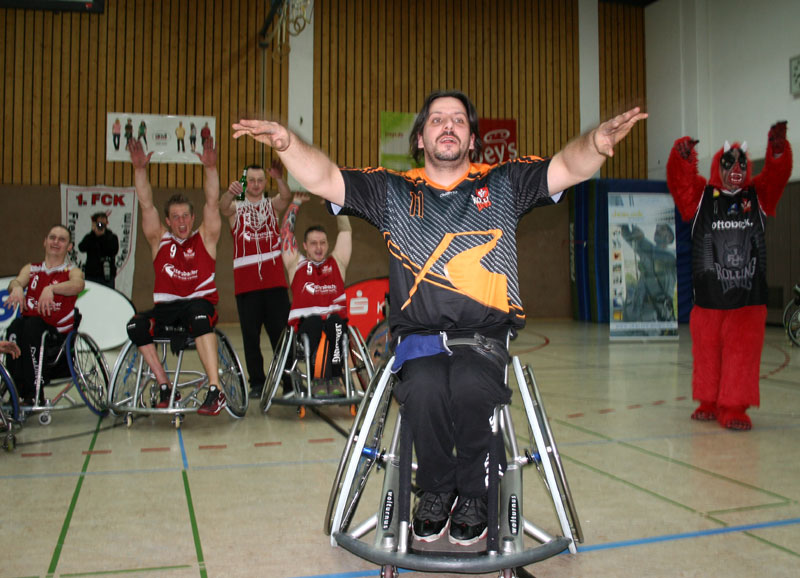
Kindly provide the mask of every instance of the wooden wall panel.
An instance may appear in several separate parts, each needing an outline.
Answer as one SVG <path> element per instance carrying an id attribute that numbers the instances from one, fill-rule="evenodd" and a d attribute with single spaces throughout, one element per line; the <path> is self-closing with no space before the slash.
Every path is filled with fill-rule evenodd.
<path id="1" fill-rule="evenodd" d="M 376 2 L 361 0 L 317 0 L 315 8 L 315 143 L 342 165 L 369 166 L 378 163 L 379 114 L 381 110 L 417 112 L 426 94 L 435 89 L 459 88 L 471 97 L 482 117 L 517 118 L 520 153 L 550 155 L 560 149 L 580 129 L 577 0 L 501 0 L 492 3 L 481 0 L 387 0 Z"/>
<path id="2" fill-rule="evenodd" d="M 646 99 L 645 69 L 644 8 L 627 4 L 600 1 L 598 15 L 600 55 L 600 118 L 609 118 L 634 106 L 644 106 Z M 618 145 L 616 153 L 601 170 L 601 177 L 612 178 L 647 179 L 647 170 L 646 123 L 637 123 L 628 138 Z"/>
<path id="3" fill-rule="evenodd" d="M 0 9 L 0 112 L 2 148 L 0 155 L 0 185 L 88 185 L 131 186 L 133 176 L 128 164 L 105 162 L 106 113 L 111 111 L 154 114 L 211 115 L 216 117 L 220 175 L 225 184 L 246 164 L 264 161 L 262 148 L 252 143 L 233 143 L 229 126 L 243 114 L 261 114 L 262 60 L 268 59 L 266 83 L 268 114 L 277 118 L 287 118 L 287 60 L 273 60 L 271 51 L 258 48 L 258 34 L 269 4 L 260 0 L 116 0 L 106 3 L 104 14 L 61 13 L 15 9 Z M 201 188 L 203 172 L 199 165 L 152 164 L 149 175 L 154 188 Z"/>

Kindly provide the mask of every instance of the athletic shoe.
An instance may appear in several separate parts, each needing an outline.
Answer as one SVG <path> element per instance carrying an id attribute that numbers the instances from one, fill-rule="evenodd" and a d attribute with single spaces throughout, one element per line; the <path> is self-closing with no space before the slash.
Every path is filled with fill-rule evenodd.
<path id="1" fill-rule="evenodd" d="M 449 541 L 454 544 L 465 546 L 473 544 L 486 537 L 488 526 L 487 522 L 488 496 L 484 495 L 480 497 L 460 497 L 451 517 L 451 521 L 449 533 Z"/>
<path id="2" fill-rule="evenodd" d="M 327 381 L 323 379 L 317 379 L 312 382 L 312 390 L 311 388 L 312 397 L 319 398 L 324 398 L 328 397 L 328 388 Z"/>
<path id="3" fill-rule="evenodd" d="M 207 395 L 202 405 L 198 409 L 197 413 L 201 415 L 216 416 L 227 406 L 225 394 L 216 385 L 212 385 L 209 390 Z"/>
<path id="4" fill-rule="evenodd" d="M 333 378 L 328 381 L 328 386 L 327 390 L 328 396 L 333 397 L 345 397 L 345 393 L 344 386 L 340 378 Z"/>
<path id="5" fill-rule="evenodd" d="M 252 399 L 260 399 L 260 398 L 262 394 L 262 388 L 258 387 L 252 387 L 250 390 L 249 394 L 249 398 Z"/>
<path id="6" fill-rule="evenodd" d="M 415 539 L 425 542 L 431 542 L 437 540 L 446 532 L 450 518 L 450 513 L 457 494 L 453 491 L 440 493 L 422 491 L 418 497 L 413 517 L 412 532 Z"/>
<path id="7" fill-rule="evenodd" d="M 168 384 L 161 384 L 159 391 L 159 400 L 155 407 L 162 409 L 168 408 L 170 399 L 171 389 Z M 176 391 L 174 401 L 176 402 L 180 400 L 181 396 L 179 391 Z"/>

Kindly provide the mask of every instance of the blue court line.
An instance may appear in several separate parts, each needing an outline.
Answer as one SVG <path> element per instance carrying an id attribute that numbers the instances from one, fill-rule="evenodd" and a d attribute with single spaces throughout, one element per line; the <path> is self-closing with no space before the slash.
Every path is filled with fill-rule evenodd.
<path id="1" fill-rule="evenodd" d="M 148 468 L 125 470 L 100 470 L 88 472 L 74 472 L 50 473 L 46 472 L 23 474 L 14 474 L 0 475 L 0 480 L 56 478 L 65 477 L 79 477 L 113 475 L 179 472 L 183 470 L 200 471 L 257 468 L 296 466 L 331 463 L 338 463 L 338 459 L 311 460 L 268 462 L 260 462 L 249 464 L 233 464 L 198 466 L 188 467 L 188 462 L 185 452 L 182 447 L 183 467 Z"/>
<path id="2" fill-rule="evenodd" d="M 744 532 L 761 529 L 768 528 L 800 524 L 800 518 L 790 518 L 792 519 L 779 520 L 768 522 L 727 527 L 722 528 L 676 534 L 672 534 L 647 538 L 586 546 L 578 546 L 578 554 L 583 553 L 602 550 L 644 545 L 661 542 L 702 537 L 731 533 Z"/>
<path id="3" fill-rule="evenodd" d="M 715 535 L 748 531 L 776 527 L 800 524 L 800 518 L 792 518 L 783 520 L 713 529 L 701 531 L 650 537 L 646 538 L 586 546 L 579 546 L 577 554 L 581 554 L 596 551 L 629 547 L 638 546 L 662 542 L 685 539 L 698 538 Z M 292 578 L 363 578 L 377 575 L 378 569 L 373 570 L 332 574 L 321 574 L 298 576 Z M 411 572 L 409 570 L 399 569 L 399 573 Z M 569 552 L 565 550 L 561 555 L 565 555 Z"/>
<path id="4" fill-rule="evenodd" d="M 179 445 L 181 453 L 183 465 L 183 470 L 189 470 L 188 463 L 182 432 L 179 428 L 177 431 L 179 441 Z"/>

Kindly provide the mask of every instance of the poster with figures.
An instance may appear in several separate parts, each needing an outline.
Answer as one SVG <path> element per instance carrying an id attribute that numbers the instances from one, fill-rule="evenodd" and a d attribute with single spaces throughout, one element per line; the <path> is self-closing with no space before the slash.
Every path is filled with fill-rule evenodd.
<path id="1" fill-rule="evenodd" d="M 206 116 L 186 116 L 158 115 L 112 112 L 107 114 L 106 131 L 106 160 L 111 161 L 131 162 L 127 147 L 132 140 L 138 140 L 146 153 L 154 152 L 150 162 L 157 163 L 202 164 L 197 155 L 202 153 L 205 142 L 210 138 L 216 138 L 216 117 Z"/>
<path id="2" fill-rule="evenodd" d="M 93 278 L 93 274 L 112 278 L 110 283 L 105 283 L 131 298 L 133 285 L 137 223 L 137 199 L 134 187 L 121 188 L 100 186 L 84 187 L 61 184 L 62 221 L 72 232 L 74 244 L 68 259 L 85 269 L 87 279 L 101 282 L 106 280 Z M 98 272 L 86 267 L 89 256 L 93 254 Z M 115 236 L 117 243 L 112 243 Z"/>
<path id="3" fill-rule="evenodd" d="M 677 339 L 677 283 L 674 204 L 669 194 L 635 193 L 614 193 L 608 192 L 610 339 Z"/>

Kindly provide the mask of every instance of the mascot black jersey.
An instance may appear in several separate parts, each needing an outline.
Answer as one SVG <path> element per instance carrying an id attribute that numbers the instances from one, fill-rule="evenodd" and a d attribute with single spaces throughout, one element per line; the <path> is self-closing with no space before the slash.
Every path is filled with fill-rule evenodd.
<path id="1" fill-rule="evenodd" d="M 390 326 L 395 335 L 457 330 L 466 332 L 513 326 L 522 328 L 525 319 L 520 297 L 517 267 L 516 227 L 520 217 L 535 207 L 553 204 L 547 185 L 547 169 L 550 161 L 534 157 L 523 157 L 496 166 L 472 164 L 462 178 L 447 189 L 428 180 L 423 168 L 400 173 L 381 168 L 342 170 L 345 186 L 345 212 L 365 219 L 380 230 L 388 247 L 390 256 Z"/>
<path id="2" fill-rule="evenodd" d="M 766 261 L 766 246 L 764 236 L 764 215 L 754 189 L 750 188 L 731 194 L 712 186 L 706 186 L 692 228 L 693 250 L 693 282 L 696 305 L 712 309 L 730 309 L 753 305 L 765 305 L 767 296 Z"/>

